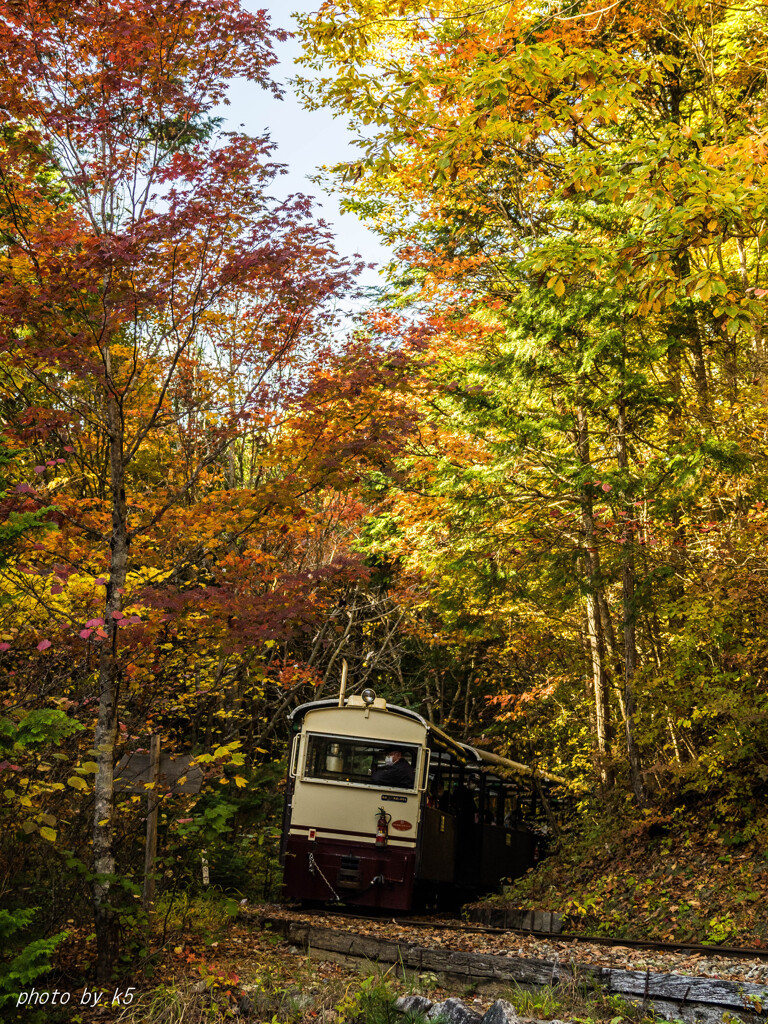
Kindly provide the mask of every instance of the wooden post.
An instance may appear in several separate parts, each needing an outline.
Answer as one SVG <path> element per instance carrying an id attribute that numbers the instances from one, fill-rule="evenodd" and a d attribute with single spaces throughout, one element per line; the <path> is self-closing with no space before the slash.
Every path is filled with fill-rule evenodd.
<path id="1" fill-rule="evenodd" d="M 153 908 L 155 889 L 154 863 L 156 858 L 157 848 L 157 831 L 159 800 L 159 796 L 156 790 L 159 776 L 160 758 L 160 734 L 152 734 L 151 739 L 150 752 L 149 781 L 153 783 L 153 788 L 148 790 L 147 821 L 145 857 L 144 883 L 142 905 L 145 912 L 150 915 Z"/>

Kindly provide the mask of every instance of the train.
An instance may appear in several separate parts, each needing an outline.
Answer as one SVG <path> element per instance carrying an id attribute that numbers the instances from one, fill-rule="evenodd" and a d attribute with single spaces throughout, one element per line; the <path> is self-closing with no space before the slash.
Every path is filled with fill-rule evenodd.
<path id="1" fill-rule="evenodd" d="M 395 912 L 456 904 L 496 889 L 502 880 L 515 878 L 537 863 L 543 837 L 533 824 L 537 794 L 543 796 L 542 786 L 564 785 L 565 779 L 457 741 L 412 709 L 392 705 L 369 689 L 346 697 L 346 668 L 339 697 L 302 704 L 289 715 L 294 734 L 289 754 L 281 847 L 284 898 L 308 904 L 329 903 Z"/>

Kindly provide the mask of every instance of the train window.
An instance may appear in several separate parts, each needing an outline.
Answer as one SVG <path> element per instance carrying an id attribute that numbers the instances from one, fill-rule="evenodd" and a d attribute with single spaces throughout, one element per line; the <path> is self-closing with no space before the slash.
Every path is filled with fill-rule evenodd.
<path id="1" fill-rule="evenodd" d="M 436 771 L 430 772 L 427 794 L 427 805 L 444 812 L 451 812 L 450 781 L 450 765 L 446 770 L 440 768 Z"/>
<path id="2" fill-rule="evenodd" d="M 517 788 L 510 788 L 506 791 L 504 805 L 504 816 L 503 823 L 505 827 L 513 828 L 517 826 L 519 817 L 519 794 Z"/>
<path id="3" fill-rule="evenodd" d="M 304 778 L 342 782 L 361 785 L 374 785 L 384 788 L 414 789 L 415 785 L 415 771 L 419 749 L 414 746 L 341 737 L 309 734 L 308 739 Z M 395 750 L 400 756 L 391 757 Z"/>
<path id="4" fill-rule="evenodd" d="M 504 818 L 504 804 L 505 792 L 503 784 L 498 778 L 491 776 L 486 776 L 484 820 L 487 824 L 502 825 Z"/>

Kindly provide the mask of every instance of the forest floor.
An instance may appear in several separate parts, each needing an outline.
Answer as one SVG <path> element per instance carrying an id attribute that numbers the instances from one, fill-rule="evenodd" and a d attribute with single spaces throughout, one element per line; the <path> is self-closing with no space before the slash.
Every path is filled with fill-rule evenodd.
<path id="1" fill-rule="evenodd" d="M 107 1022 L 121 1024 L 199 1024 L 236 1018 L 278 1024 L 320 1020 L 334 1024 L 350 1017 L 372 985 L 362 988 L 363 980 L 356 969 L 334 962 L 317 962 L 276 936 L 235 920 L 228 912 L 227 900 L 215 901 L 208 897 L 189 901 L 182 928 L 169 930 L 164 946 L 159 926 L 149 944 L 156 952 L 148 959 L 137 954 L 135 971 L 122 971 L 121 979 L 110 986 L 97 1006 L 82 1005 L 86 993 L 96 1002 L 94 987 L 77 984 L 76 978 L 91 967 L 95 956 L 94 937 L 76 933 L 57 960 L 58 989 L 72 992 L 68 1014 L 52 1019 L 81 1024 Z M 129 984 L 135 985 L 132 998 L 126 1000 L 126 992 Z M 386 989 L 389 978 L 376 977 L 376 984 L 383 983 Z"/>
<path id="2" fill-rule="evenodd" d="M 559 851 L 505 889 L 504 896 L 490 897 L 483 905 L 557 911 L 564 915 L 563 930 L 573 934 L 739 946 L 768 947 L 768 845 L 764 839 L 735 843 L 732 833 L 692 822 L 686 829 L 664 828 L 667 834 L 653 835 L 655 827 L 608 832 L 604 827 L 575 838 L 564 837 Z"/>
<path id="3" fill-rule="evenodd" d="M 434 974 L 424 973 L 404 981 L 395 975 L 395 965 L 388 967 L 369 962 L 353 965 L 314 957 L 250 923 L 232 922 L 218 938 L 203 937 L 194 926 L 154 964 L 153 970 L 129 979 L 138 983 L 129 1006 L 111 1003 L 114 994 L 109 990 L 96 1008 L 80 1006 L 84 986 L 74 987 L 68 1013 L 46 1015 L 45 1024 L 175 1024 L 219 1024 L 236 1018 L 263 1024 L 428 1024 L 417 1015 L 404 1016 L 395 1009 L 395 1000 L 401 995 L 419 993 L 436 1002 L 456 995 L 473 1012 L 484 1015 L 497 996 L 511 1001 L 524 1022 L 578 1017 L 582 1024 L 620 1023 L 654 1024 L 654 1016 L 598 991 L 565 991 L 548 988 L 536 993 L 506 986 L 493 995 L 475 993 L 474 986 L 444 987 Z M 83 944 L 70 947 L 69 955 L 82 964 Z M 113 987 L 124 1002 L 127 985 L 124 980 Z"/>
<path id="4" fill-rule="evenodd" d="M 72 993 L 70 1011 L 59 1019 L 78 1024 L 108 1021 L 123 1024 L 199 1024 L 237 1018 L 273 1024 L 334 1024 L 363 1019 L 369 1024 L 394 1024 L 405 1019 L 393 1011 L 395 997 L 412 991 L 436 1000 L 458 995 L 472 1008 L 482 1013 L 497 995 L 510 1000 L 523 1018 L 637 1022 L 651 1019 L 630 1006 L 598 993 L 544 989 L 535 993 L 507 990 L 483 997 L 468 989 L 441 989 L 438 978 L 428 973 L 402 982 L 391 968 L 318 960 L 256 924 L 263 916 L 306 916 L 277 906 L 243 908 L 234 900 L 210 891 L 161 913 L 149 946 L 157 953 L 135 955 L 135 973 L 116 986 L 120 992 L 135 983 L 136 993 L 129 1005 L 114 1005 L 108 992 L 96 1009 L 81 1005 L 83 986 L 76 981 L 94 960 L 93 936 L 75 931 L 59 959 L 57 976 Z M 604 828 L 565 839 L 559 852 L 507 888 L 504 897 L 491 897 L 491 904 L 562 912 L 567 933 L 768 948 L 768 851 L 757 839 L 735 846 L 727 835 L 693 827 L 654 835 L 647 829 L 608 834 Z M 626 969 L 694 975 L 768 984 L 768 960 L 727 958 L 713 953 L 652 951 L 506 933 L 464 931 L 459 920 L 441 919 L 442 927 L 410 929 L 396 918 L 344 921 L 336 917 L 315 917 L 313 923 L 422 945 Z"/>
<path id="5" fill-rule="evenodd" d="M 83 1004 L 84 995 L 95 993 L 75 980 L 95 955 L 92 935 L 74 934 L 58 965 L 57 989 L 72 993 L 67 1012 L 46 1014 L 44 1024 L 104 1024 L 219 1024 L 235 1018 L 262 1024 L 412 1024 L 426 1023 L 398 1013 L 394 1006 L 397 996 L 415 993 L 427 996 L 434 1002 L 458 995 L 468 1008 L 482 1015 L 497 997 L 510 1000 L 524 1021 L 578 1020 L 585 1024 L 654 1024 L 654 1015 L 598 990 L 546 988 L 533 992 L 500 983 L 497 993 L 477 992 L 473 983 L 445 988 L 436 975 L 427 972 L 404 979 L 396 977 L 396 967 L 367 962 L 345 963 L 315 957 L 258 926 L 260 916 L 293 913 L 274 906 L 251 908 L 237 919 L 227 914 L 224 900 L 219 911 L 212 899 L 191 902 L 183 930 L 169 933 L 170 940 L 149 962 L 136 960 L 136 970 L 112 986 L 94 1008 Z M 395 920 L 345 921 L 330 917 L 322 919 L 328 926 L 433 944 L 467 948 L 467 936 L 458 929 L 414 934 Z M 28 1009 L 19 1011 L 27 1021 L 40 1021 Z M 137 987 L 126 1006 L 125 991 L 130 983 Z M 483 937 L 475 936 L 472 948 L 483 949 Z M 511 953 L 519 952 L 516 936 Z M 115 1004 L 113 988 L 119 997 Z"/>

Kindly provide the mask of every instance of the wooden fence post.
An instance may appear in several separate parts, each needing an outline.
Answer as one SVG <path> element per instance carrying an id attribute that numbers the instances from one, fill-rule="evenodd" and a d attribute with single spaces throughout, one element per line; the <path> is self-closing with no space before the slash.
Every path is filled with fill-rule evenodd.
<path id="1" fill-rule="evenodd" d="M 154 733 L 151 737 L 150 754 L 149 781 L 153 783 L 153 787 L 147 791 L 148 795 L 144 880 L 142 905 L 145 912 L 150 915 L 153 909 L 155 890 L 155 862 L 157 851 L 157 830 L 159 803 L 159 796 L 157 791 L 160 763 L 160 735 Z"/>

